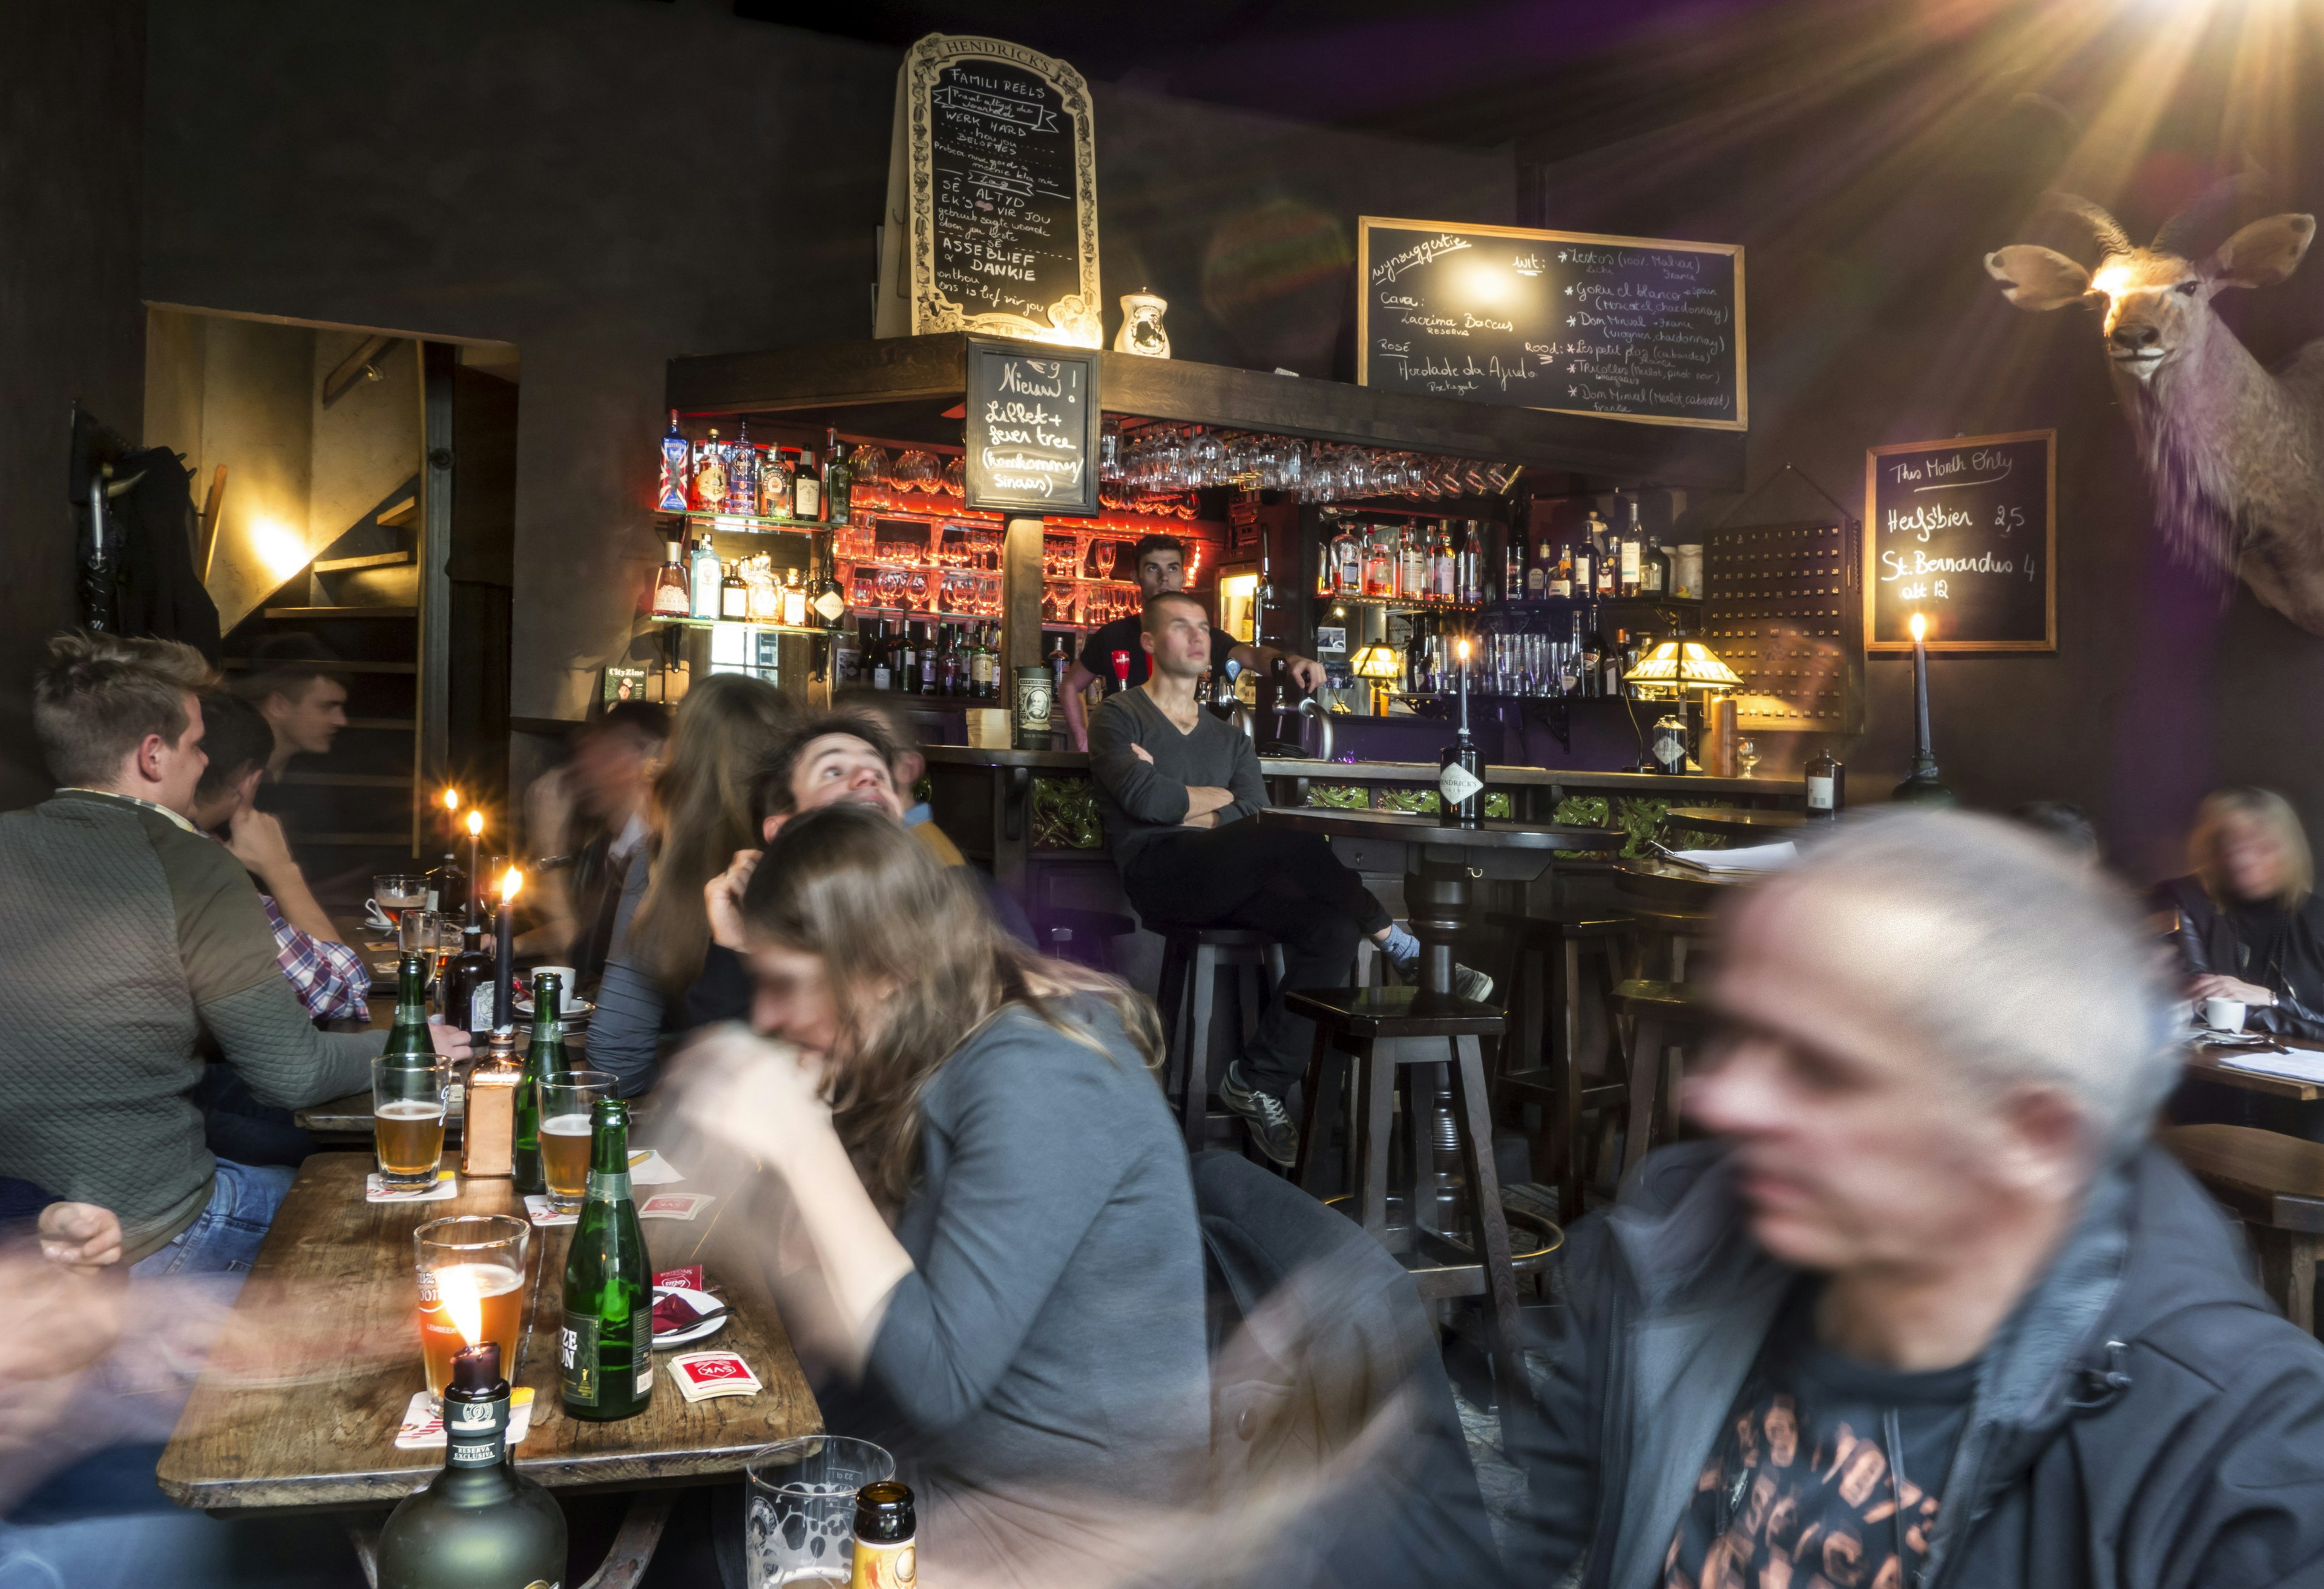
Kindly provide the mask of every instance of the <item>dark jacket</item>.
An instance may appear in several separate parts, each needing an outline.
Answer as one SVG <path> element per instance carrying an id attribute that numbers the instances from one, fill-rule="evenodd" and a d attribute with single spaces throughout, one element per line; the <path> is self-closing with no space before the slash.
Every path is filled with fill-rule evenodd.
<path id="1" fill-rule="evenodd" d="M 2251 1029 L 2312 1040 L 2324 1040 L 2324 896 L 2312 894 L 2290 914 L 2283 938 L 2272 964 L 2255 964 L 2234 912 L 2215 902 L 2197 877 L 2189 876 L 2157 886 L 2153 896 L 2158 906 L 2179 912 L 2180 926 L 2173 941 L 2190 975 L 2221 974 L 2269 987 L 2278 997 L 2276 1006 L 2250 1008 L 2246 1024 Z"/>
<path id="2" fill-rule="evenodd" d="M 2190 1178 L 2152 1145 L 2095 1183 L 2075 1232 L 1990 1345 L 1942 1496 L 1923 1589 L 2168 1589 L 2324 1584 L 2324 1347 L 2276 1316 L 2236 1266 L 2236 1236 Z M 1610 1214 L 1578 1223 L 1566 1247 L 1569 1305 L 1528 1474 L 1534 1502 L 1520 1581 L 1551 1584 L 1586 1552 L 1583 1589 L 1654 1589 L 1683 1508 L 1794 1275 L 1750 1240 L 1722 1147 L 1695 1143 L 1651 1157 Z"/>

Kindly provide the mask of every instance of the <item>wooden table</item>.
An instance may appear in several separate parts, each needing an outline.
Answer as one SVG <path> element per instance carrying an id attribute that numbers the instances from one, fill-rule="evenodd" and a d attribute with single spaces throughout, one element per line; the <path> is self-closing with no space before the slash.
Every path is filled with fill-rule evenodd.
<path id="1" fill-rule="evenodd" d="M 349 1508 L 399 1501 L 442 1467 L 442 1449 L 397 1450 L 392 1437 L 411 1393 L 422 1388 L 412 1231 L 423 1222 L 453 1214 L 518 1214 L 524 1210 L 507 1180 L 467 1181 L 456 1199 L 420 1204 L 366 1204 L 361 1193 L 370 1155 L 332 1153 L 309 1158 L 281 1208 L 234 1310 L 234 1325 L 253 1337 L 273 1327 L 256 1361 L 230 1344 L 201 1375 L 156 1470 L 161 1490 L 178 1503 L 221 1513 L 256 1508 Z M 551 1489 L 699 1483 L 738 1473 L 752 1453 L 772 1441 L 821 1431 L 821 1416 L 757 1270 L 733 1198 L 723 1198 L 691 1221 L 648 1219 L 641 1224 L 657 1269 L 702 1261 L 732 1310 L 728 1325 L 694 1348 L 737 1351 L 764 1383 L 757 1396 L 686 1403 L 659 1365 L 650 1410 L 631 1419 L 600 1424 L 569 1418 L 560 1410 L 557 1339 L 568 1226 L 532 1230 L 532 1279 L 512 1382 L 534 1390 L 531 1430 L 514 1456 L 520 1470 Z M 272 1383 L 237 1382 L 236 1361 Z"/>
<path id="2" fill-rule="evenodd" d="M 1807 826 L 1808 819 L 1803 813 L 1783 810 L 1711 807 L 1674 806 L 1665 813 L 1665 820 L 1669 825 L 1691 831 L 1741 839 L 1754 844 L 1771 843 L 1794 838 Z"/>
<path id="3" fill-rule="evenodd" d="M 2324 1145 L 2257 1128 L 2226 1125 L 2197 1125 L 2167 1129 L 2160 1134 L 2163 1144 L 2216 1199 L 2244 1222 L 2259 1261 L 2262 1287 L 2296 1327 L 2315 1334 L 2314 1295 L 2319 1250 L 2324 1247 Z"/>
<path id="4" fill-rule="evenodd" d="M 2200 1044 L 2189 1048 L 2184 1063 L 2188 1075 L 2255 1093 L 2308 1102 L 2324 1098 L 2324 1085 L 2284 1077 L 2264 1075 L 2226 1068 L 2240 1056 L 2265 1052 L 2224 1045 Z M 2324 1048 L 2286 1039 L 2282 1045 L 2297 1052 L 2324 1053 Z"/>

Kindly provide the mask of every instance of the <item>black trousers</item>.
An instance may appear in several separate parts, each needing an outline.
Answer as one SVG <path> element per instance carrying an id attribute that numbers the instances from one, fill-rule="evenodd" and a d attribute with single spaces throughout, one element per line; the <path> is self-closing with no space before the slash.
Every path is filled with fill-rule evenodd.
<path id="1" fill-rule="evenodd" d="M 1305 1072 L 1314 1040 L 1313 1023 L 1285 1009 L 1284 990 L 1346 986 L 1360 940 L 1390 924 L 1391 917 L 1354 873 L 1339 861 L 1322 835 L 1267 828 L 1245 818 L 1213 829 L 1188 829 L 1150 840 L 1122 871 L 1125 894 L 1148 926 L 1233 927 L 1259 931 L 1282 943 L 1286 965 L 1285 984 L 1271 999 L 1246 1054 L 1242 1073 L 1246 1082 L 1283 1097 Z"/>

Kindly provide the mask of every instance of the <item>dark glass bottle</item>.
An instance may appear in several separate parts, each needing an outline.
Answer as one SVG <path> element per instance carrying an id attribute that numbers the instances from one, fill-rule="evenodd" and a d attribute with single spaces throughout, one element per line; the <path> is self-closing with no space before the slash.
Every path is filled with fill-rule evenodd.
<path id="1" fill-rule="evenodd" d="M 563 1284 L 563 1325 L 560 1345 L 563 1409 L 570 1416 L 593 1420 L 622 1419 L 643 1411 L 650 1402 L 652 1303 L 650 1266 L 631 1190 L 627 1150 L 627 1109 L 620 1099 L 601 1099 L 595 1105 L 586 1199 L 571 1238 Z"/>
<path id="2" fill-rule="evenodd" d="M 567 1540 L 563 1513 L 546 1490 L 514 1469 L 505 1449 L 511 1389 L 502 1374 L 497 1344 L 487 1342 L 454 1354 L 451 1381 L 441 1396 L 447 1453 L 444 1467 L 427 1486 L 401 1500 L 378 1537 L 377 1583 L 381 1589 L 521 1589 L 562 1584 L 567 1569 Z"/>
<path id="3" fill-rule="evenodd" d="M 428 1029 L 427 984 L 428 978 L 426 956 L 409 952 L 399 955 L 397 1002 L 392 1024 L 383 1052 L 386 1059 L 414 1059 L 426 1063 L 433 1063 L 434 1051 Z"/>
<path id="4" fill-rule="evenodd" d="M 875 1481 L 858 1489 L 855 1501 L 850 1569 L 850 1589 L 905 1589 L 917 1584 L 915 1500 L 911 1489 L 899 1481 Z"/>
<path id="5" fill-rule="evenodd" d="M 825 521 L 834 525 L 850 524 L 852 486 L 852 469 L 843 456 L 835 429 L 827 428 L 827 443 L 823 496 Z"/>
<path id="6" fill-rule="evenodd" d="M 1844 808 L 1844 767 L 1832 756 L 1828 747 L 1820 749 L 1803 768 L 1807 795 L 1807 813 L 1811 818 L 1822 819 L 1837 818 Z"/>
<path id="7" fill-rule="evenodd" d="M 446 968 L 441 979 L 441 999 L 446 1024 L 466 1030 L 477 1043 L 488 1036 L 493 1026 L 496 966 L 493 952 L 485 948 L 484 930 L 474 900 L 470 900 L 463 930 L 463 951 Z"/>
<path id="8" fill-rule="evenodd" d="M 512 1181 L 519 1194 L 545 1192 L 547 1189 L 540 1157 L 540 1085 L 570 1068 L 565 1053 L 561 1018 L 562 978 L 557 974 L 541 970 L 533 977 L 534 1021 L 522 1078 L 517 1088 L 513 1139 Z"/>
<path id="9" fill-rule="evenodd" d="M 1440 756 L 1440 826 L 1477 827 L 1480 822 L 1483 785 L 1479 751 L 1465 721 L 1465 714 L 1453 743 L 1444 748 Z"/>
<path id="10" fill-rule="evenodd" d="M 429 911 L 448 912 L 464 908 L 466 903 L 466 874 L 453 853 L 447 852 L 438 865 L 428 870 L 425 876 Z"/>

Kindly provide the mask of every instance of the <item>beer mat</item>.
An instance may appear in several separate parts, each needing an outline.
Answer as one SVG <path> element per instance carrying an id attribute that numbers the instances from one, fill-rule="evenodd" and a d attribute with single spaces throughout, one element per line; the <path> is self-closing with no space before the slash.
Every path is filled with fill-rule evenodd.
<path id="1" fill-rule="evenodd" d="M 754 1395 L 763 1387 L 739 1355 L 731 1352 L 711 1351 L 690 1354 L 669 1359 L 667 1365 L 686 1400 L 690 1402 L 730 1395 Z"/>
<path id="2" fill-rule="evenodd" d="M 410 1189 L 387 1187 L 377 1171 L 367 1174 L 365 1181 L 365 1201 L 373 1203 L 423 1202 L 449 1199 L 457 1195 L 458 1188 L 456 1171 L 449 1168 L 439 1169 L 437 1183 L 432 1187 Z"/>
<path id="3" fill-rule="evenodd" d="M 673 1184 L 683 1180 L 687 1178 L 673 1167 L 657 1150 L 632 1151 L 630 1155 L 630 1175 L 633 1186 L 650 1186 Z"/>
<path id="4" fill-rule="evenodd" d="M 724 1327 L 729 1314 L 724 1302 L 706 1291 L 656 1284 L 653 1311 L 653 1346 L 658 1349 L 667 1349 L 706 1338 Z"/>
<path id="5" fill-rule="evenodd" d="M 652 1282 L 658 1287 L 680 1288 L 700 1290 L 705 1288 L 705 1276 L 703 1264 L 696 1263 L 655 1272 Z"/>
<path id="6" fill-rule="evenodd" d="M 570 1226 L 577 1223 L 577 1213 L 558 1213 L 545 1194 L 528 1194 L 524 1199 L 530 1223 L 540 1227 Z"/>
<path id="7" fill-rule="evenodd" d="M 441 1412 L 426 1390 L 416 1392 L 407 1405 L 393 1445 L 398 1449 L 443 1448 L 447 1442 Z M 528 1433 L 534 1392 L 530 1387 L 512 1387 L 506 1444 L 512 1447 L 521 1444 Z"/>
<path id="8" fill-rule="evenodd" d="M 701 1209 L 715 1199 L 708 1194 L 659 1193 L 641 1200 L 638 1206 L 639 1217 L 693 1220 Z"/>

